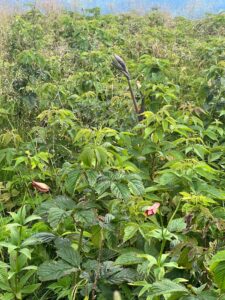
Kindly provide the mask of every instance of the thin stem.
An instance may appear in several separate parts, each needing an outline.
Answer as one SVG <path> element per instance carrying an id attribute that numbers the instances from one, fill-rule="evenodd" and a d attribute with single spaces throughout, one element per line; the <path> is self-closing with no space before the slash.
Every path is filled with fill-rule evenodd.
<path id="1" fill-rule="evenodd" d="M 158 261 L 159 264 L 161 264 L 161 260 L 163 253 L 166 243 L 166 240 L 164 236 L 164 229 L 167 229 L 169 225 L 175 216 L 179 208 L 181 202 L 180 200 L 176 208 L 169 221 L 167 225 L 167 228 L 164 228 L 163 223 L 162 216 L 160 212 L 160 217 L 162 232 L 162 242 L 159 256 Z"/>
<path id="2" fill-rule="evenodd" d="M 78 248 L 79 255 L 82 247 L 82 242 L 84 229 L 82 227 L 80 233 L 79 239 Z"/>
<path id="3" fill-rule="evenodd" d="M 175 216 L 180 206 L 181 200 L 180 200 L 176 208 L 169 221 L 167 226 L 168 228 L 168 226 L 171 222 Z"/>
<path id="4" fill-rule="evenodd" d="M 95 300 L 97 285 L 98 279 L 100 274 L 101 262 L 102 246 L 103 239 L 102 235 L 102 231 L 101 229 L 101 234 L 99 244 L 98 262 L 98 265 L 95 276 L 95 279 L 92 290 L 92 298 L 90 299 Z"/>
<path id="5" fill-rule="evenodd" d="M 80 254 L 82 246 L 83 234 L 84 230 L 85 229 L 81 228 L 79 239 L 78 245 L 78 249 L 77 249 L 79 254 Z M 75 285 L 77 284 L 79 277 L 80 273 L 80 270 L 79 270 L 73 275 L 75 275 L 74 278 Z"/>
<path id="6" fill-rule="evenodd" d="M 166 240 L 164 236 L 164 229 L 162 217 L 161 212 L 160 213 L 160 217 L 162 232 L 162 240 L 161 247 L 158 259 L 158 264 L 161 265 L 161 261 L 163 252 L 166 244 Z"/>
<path id="7" fill-rule="evenodd" d="M 131 83 L 129 78 L 127 78 L 128 83 L 129 87 L 129 90 L 131 95 L 135 110 L 136 114 L 139 115 L 139 111 L 136 99 L 134 95 L 133 89 L 132 88 Z"/>

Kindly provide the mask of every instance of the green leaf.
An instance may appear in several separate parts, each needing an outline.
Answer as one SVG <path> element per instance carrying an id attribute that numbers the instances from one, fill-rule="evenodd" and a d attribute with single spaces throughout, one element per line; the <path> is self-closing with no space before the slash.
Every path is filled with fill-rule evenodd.
<path id="1" fill-rule="evenodd" d="M 34 291 L 38 289 L 41 285 L 40 283 L 36 283 L 38 284 L 34 284 L 28 285 L 22 288 L 21 291 L 22 294 L 30 294 L 34 293 Z"/>
<path id="2" fill-rule="evenodd" d="M 184 220 L 184 218 L 176 218 L 178 219 L 173 219 L 169 224 L 167 228 L 169 231 L 170 232 L 181 232 L 186 228 L 186 224 Z"/>
<path id="3" fill-rule="evenodd" d="M 130 192 L 134 195 L 140 196 L 140 195 L 144 194 L 145 190 L 145 189 L 140 177 L 138 176 L 132 175 L 134 176 L 129 176 L 128 179 L 128 185 Z"/>
<path id="4" fill-rule="evenodd" d="M 141 263 L 145 260 L 137 255 L 141 253 L 137 251 L 130 251 L 123 254 L 122 254 L 116 259 L 115 264 L 116 265 L 125 265 L 123 266 L 129 265 L 133 265 Z"/>
<path id="5" fill-rule="evenodd" d="M 150 295 L 153 296 L 157 296 L 169 294 L 178 293 L 181 295 L 183 295 L 188 294 L 188 290 L 182 285 L 174 282 L 168 279 L 164 279 L 164 280 L 153 283 L 151 288 L 150 291 Z"/>
<path id="6" fill-rule="evenodd" d="M 100 182 L 99 182 L 96 187 L 96 189 L 95 187 L 97 193 L 100 195 L 101 195 L 109 188 L 111 184 L 110 180 L 105 180 Z"/>
<path id="7" fill-rule="evenodd" d="M 15 299 L 15 295 L 12 293 L 5 293 L 4 295 L 0 294 L 0 299 L 3 300 L 14 300 Z"/>
<path id="8" fill-rule="evenodd" d="M 76 250 L 71 247 L 67 247 L 67 246 L 65 247 L 61 247 L 57 252 L 58 256 L 60 256 L 64 261 L 68 263 L 72 266 L 75 267 L 79 267 L 79 266 L 81 262 L 81 258 L 77 250 Z"/>
<path id="9" fill-rule="evenodd" d="M 35 274 L 36 270 L 28 270 L 25 275 L 21 276 L 23 277 L 20 277 L 19 283 L 20 289 L 21 289 L 25 286 L 27 282 L 30 278 L 31 276 Z"/>
<path id="10" fill-rule="evenodd" d="M 217 265 L 219 263 L 225 261 L 225 250 L 221 251 L 220 251 L 215 254 L 212 258 L 210 262 L 210 269 L 213 271 Z"/>
<path id="11" fill-rule="evenodd" d="M 101 226 L 97 225 L 93 225 L 95 226 L 92 226 L 91 231 L 91 240 L 93 244 L 96 248 L 100 248 L 101 247 L 102 239 L 103 239 L 103 235 Z"/>
<path id="12" fill-rule="evenodd" d="M 24 247 L 28 246 L 41 244 L 44 243 L 48 243 L 54 240 L 57 237 L 53 234 L 48 232 L 41 232 L 36 234 L 35 234 L 30 237 L 27 239 L 23 241 L 22 246 Z"/>
<path id="13" fill-rule="evenodd" d="M 38 275 L 40 280 L 43 281 L 57 280 L 64 276 L 69 275 L 77 271 L 77 268 L 72 267 L 71 265 L 61 260 L 57 261 L 47 261 L 40 265 L 38 269 Z"/>
<path id="14" fill-rule="evenodd" d="M 68 172 L 67 177 L 65 181 L 65 190 L 71 195 L 73 195 L 76 189 L 77 184 L 79 180 L 81 174 L 80 170 L 70 170 L 72 171 Z M 61 197 L 65 197 L 63 196 L 58 196 Z"/>
<path id="15" fill-rule="evenodd" d="M 132 238 L 138 230 L 139 229 L 139 225 L 135 223 L 131 223 L 129 224 L 125 227 L 124 232 L 123 242 L 125 242 Z"/>
<path id="16" fill-rule="evenodd" d="M 112 182 L 111 185 L 111 191 L 114 196 L 119 199 L 125 199 L 125 200 L 129 199 L 130 195 L 130 194 L 129 190 L 125 184 L 120 183 L 116 182 Z"/>
<path id="17" fill-rule="evenodd" d="M 24 224 L 26 224 L 33 221 L 37 220 L 41 220 L 41 217 L 40 216 L 32 215 L 28 217 L 27 217 L 24 222 Z"/>
<path id="18" fill-rule="evenodd" d="M 76 206 L 76 202 L 70 198 L 66 196 L 60 195 L 61 196 L 56 196 L 53 200 L 55 204 L 56 205 L 60 208 L 64 210 L 73 210 Z M 51 200 L 50 202 L 52 202 Z"/>
<path id="19" fill-rule="evenodd" d="M 213 269 L 214 278 L 216 283 L 221 290 L 225 290 L 225 261 L 222 261 L 218 263 Z"/>
<path id="20" fill-rule="evenodd" d="M 95 152 L 94 147 L 88 146 L 87 147 L 86 146 L 80 155 L 80 159 L 86 166 L 91 167 L 93 163 L 95 160 Z"/>
<path id="21" fill-rule="evenodd" d="M 74 213 L 74 220 L 75 218 L 76 222 L 79 222 L 85 225 L 86 226 L 90 226 L 95 224 L 96 222 L 96 214 L 95 210 L 91 209 L 87 210 L 81 210 Z"/>
<path id="22" fill-rule="evenodd" d="M 22 250 L 21 248 L 19 252 L 23 254 L 29 259 L 31 259 L 31 251 L 27 248 L 23 248 Z"/>
<path id="23" fill-rule="evenodd" d="M 108 154 L 107 150 L 101 146 L 97 146 L 95 149 L 95 153 L 98 165 L 101 166 L 105 166 L 107 164 Z"/>
<path id="24" fill-rule="evenodd" d="M 61 209 L 56 207 L 51 207 L 53 208 L 50 208 L 48 217 L 48 221 L 50 224 L 52 228 L 56 228 L 64 219 L 70 215 L 70 212 L 67 212 Z"/>
<path id="25" fill-rule="evenodd" d="M 124 269 L 120 271 L 115 274 L 114 274 L 108 279 L 107 280 L 109 283 L 119 285 L 125 282 L 132 282 L 136 280 L 137 278 L 137 272 L 133 269 L 124 268 Z"/>
<path id="26" fill-rule="evenodd" d="M 94 187 L 97 181 L 98 176 L 98 172 L 97 172 L 93 170 L 87 170 L 86 173 L 88 179 L 88 183 L 89 183 L 91 187 Z"/>

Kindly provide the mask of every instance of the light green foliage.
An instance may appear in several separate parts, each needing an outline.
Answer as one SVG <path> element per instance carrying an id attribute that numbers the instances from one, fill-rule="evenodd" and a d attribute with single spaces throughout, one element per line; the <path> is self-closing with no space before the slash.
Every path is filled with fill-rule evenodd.
<path id="1" fill-rule="evenodd" d="M 225 257 L 224 253 L 225 207 L 225 143 L 224 119 L 225 111 L 225 63 L 224 14 L 208 16 L 201 20 L 189 20 L 182 18 L 172 18 L 156 10 L 144 16 L 132 15 L 101 15 L 98 9 L 84 11 L 84 13 L 62 12 L 52 17 L 33 8 L 19 16 L 12 17 L 6 34 L 7 40 L 0 55 L 0 241 L 0 300 L 44 300 L 57 299 L 107 300 L 111 299 L 170 300 L 210 300 L 223 299 L 225 294 Z M 141 121 L 135 113 L 126 78 L 112 65 L 113 53 L 123 57 L 131 77 L 131 85 L 139 109 L 144 100 L 145 104 Z M 42 182 L 49 186 L 49 193 L 39 187 Z"/>

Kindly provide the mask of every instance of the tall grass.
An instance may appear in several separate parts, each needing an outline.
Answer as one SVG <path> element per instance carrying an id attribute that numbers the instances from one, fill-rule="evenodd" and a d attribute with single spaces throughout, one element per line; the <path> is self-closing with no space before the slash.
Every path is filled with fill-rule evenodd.
<path id="1" fill-rule="evenodd" d="M 11 19 L 14 14 L 19 14 L 20 6 L 18 6 L 16 2 L 13 6 L 8 3 L 10 2 L 2 0 L 0 3 L 0 58 L 3 54 L 4 46 L 6 41 L 9 25 Z"/>

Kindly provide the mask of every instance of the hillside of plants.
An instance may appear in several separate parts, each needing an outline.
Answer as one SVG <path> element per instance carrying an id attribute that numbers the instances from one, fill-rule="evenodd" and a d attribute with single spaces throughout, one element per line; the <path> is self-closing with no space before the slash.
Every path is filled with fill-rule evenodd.
<path id="1" fill-rule="evenodd" d="M 225 42 L 225 14 L 209 15 L 199 20 L 191 20 L 180 17 L 173 18 L 166 14 L 155 10 L 143 16 L 133 14 L 115 15 L 101 15 L 98 8 L 77 12 L 44 13 L 32 8 L 28 11 L 9 17 L 0 26 L 0 231 L 0 300 L 7 300 L 184 300 L 225 300 Z"/>

